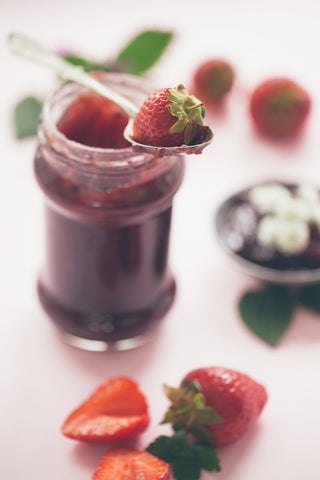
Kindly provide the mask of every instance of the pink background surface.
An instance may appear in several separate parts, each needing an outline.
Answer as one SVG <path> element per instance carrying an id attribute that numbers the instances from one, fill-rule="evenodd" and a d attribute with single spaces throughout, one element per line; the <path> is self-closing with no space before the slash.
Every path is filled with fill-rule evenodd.
<path id="1" fill-rule="evenodd" d="M 1 330 L 0 341 L 1 363 L 0 453 L 0 477 L 9 480 L 24 478 L 36 480 L 85 480 L 90 478 L 106 448 L 102 446 L 79 444 L 63 437 L 58 430 L 66 415 L 98 385 L 110 377 L 120 374 L 134 378 L 148 397 L 152 422 L 138 444 L 142 448 L 158 435 L 167 433 L 167 429 L 159 424 L 167 404 L 162 391 L 162 383 L 177 385 L 188 370 L 201 366 L 221 365 L 244 371 L 265 385 L 269 393 L 269 401 L 257 425 L 238 442 L 219 451 L 223 471 L 218 474 L 204 473 L 200 479 L 241 480 L 320 479 L 320 403 L 320 318 L 299 309 L 288 332 L 276 348 L 269 347 L 253 336 L 240 321 L 237 311 L 237 300 L 243 291 L 258 284 L 230 265 L 218 247 L 213 231 L 213 215 L 218 205 L 229 193 L 254 181 L 270 178 L 311 181 L 320 185 L 319 84 L 318 46 L 320 42 L 319 20 L 320 6 L 315 0 L 295 1 L 270 0 L 263 5 L 253 0 L 163 2 L 157 7 L 143 0 L 116 2 L 97 0 L 85 1 L 13 0 L 0 3 L 1 61 L 0 160 L 1 164 L 0 214 L 1 218 L 0 278 Z M 54 329 L 39 307 L 35 290 L 36 278 L 43 259 L 43 201 L 32 173 L 32 160 L 35 144 L 33 139 L 20 142 L 14 140 L 10 118 L 15 101 L 27 94 L 47 95 L 56 84 L 54 75 L 44 69 L 13 57 L 7 51 L 5 35 L 13 30 L 27 34 L 52 47 L 67 46 L 98 58 L 110 56 L 135 32 L 146 27 L 174 28 L 177 32 L 177 38 L 172 48 L 150 77 L 160 86 L 172 86 L 182 82 L 188 84 L 192 71 L 199 62 L 211 56 L 223 56 L 233 63 L 237 72 L 236 86 L 228 100 L 225 115 L 211 119 L 216 139 L 202 156 L 188 158 L 185 180 L 175 200 L 171 247 L 171 263 L 178 281 L 177 298 L 156 340 L 141 348 L 129 352 L 100 354 L 80 351 L 61 343 Z M 312 95 L 314 104 L 308 127 L 300 141 L 285 145 L 270 144 L 256 136 L 247 113 L 249 92 L 260 80 L 273 75 L 287 75 L 301 83 Z"/>

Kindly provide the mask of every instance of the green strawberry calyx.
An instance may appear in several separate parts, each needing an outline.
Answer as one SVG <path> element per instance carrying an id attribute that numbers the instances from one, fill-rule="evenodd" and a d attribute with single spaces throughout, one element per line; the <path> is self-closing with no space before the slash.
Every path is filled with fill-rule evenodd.
<path id="1" fill-rule="evenodd" d="M 274 113 L 273 121 L 279 125 L 279 128 L 286 128 L 291 126 L 295 124 L 297 113 L 299 116 L 299 111 L 302 102 L 299 93 L 292 88 L 283 88 L 283 89 L 273 93 L 270 99 L 271 108 Z"/>
<path id="2" fill-rule="evenodd" d="M 212 408 L 207 406 L 205 397 L 202 392 L 199 382 L 195 381 L 185 380 L 182 384 L 180 388 L 174 388 L 164 385 L 164 391 L 171 403 L 171 405 L 165 414 L 161 424 L 170 423 L 175 431 L 182 430 L 190 434 L 197 440 L 211 444 L 212 442 L 212 433 L 209 427 L 212 425 L 223 422 L 223 418 Z"/>
<path id="3" fill-rule="evenodd" d="M 170 113 L 178 118 L 175 124 L 169 129 L 169 133 L 176 133 L 184 131 L 184 142 L 187 146 L 193 141 L 197 133 L 198 126 L 205 126 L 203 120 L 205 113 L 205 109 L 201 101 L 194 96 L 189 94 L 183 85 L 179 84 L 177 88 L 169 88 L 166 96 L 170 103 L 169 103 L 168 108 Z"/>

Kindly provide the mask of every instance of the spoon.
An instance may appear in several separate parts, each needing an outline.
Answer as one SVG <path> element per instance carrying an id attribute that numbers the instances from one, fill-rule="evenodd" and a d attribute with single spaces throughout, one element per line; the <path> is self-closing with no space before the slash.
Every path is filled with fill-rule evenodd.
<path id="1" fill-rule="evenodd" d="M 138 111 L 137 107 L 130 101 L 126 98 L 110 89 L 105 85 L 86 72 L 79 66 L 74 66 L 59 56 L 51 52 L 36 42 L 24 36 L 17 34 L 10 34 L 8 40 L 9 46 L 12 52 L 20 56 L 46 66 L 54 70 L 59 74 L 61 78 L 67 81 L 73 81 L 95 92 L 119 105 L 129 117 L 129 121 L 123 135 L 132 145 L 137 150 L 157 156 L 162 156 L 176 154 L 200 154 L 204 148 L 211 143 L 213 137 L 213 133 L 209 126 L 204 131 L 204 133 L 199 143 L 192 145 L 184 145 L 169 147 L 161 147 L 143 144 L 135 141 L 132 132 L 132 127 L 134 119 Z"/>

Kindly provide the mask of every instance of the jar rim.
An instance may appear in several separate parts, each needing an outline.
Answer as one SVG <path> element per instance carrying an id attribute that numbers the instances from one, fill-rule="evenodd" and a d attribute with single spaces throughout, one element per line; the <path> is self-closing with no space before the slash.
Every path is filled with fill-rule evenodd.
<path id="1" fill-rule="evenodd" d="M 40 144 L 44 147 L 48 147 L 58 155 L 84 165 L 92 165 L 104 167 L 127 167 L 132 164 L 137 165 L 149 161 L 152 155 L 134 151 L 133 147 L 129 146 L 124 148 L 105 148 L 89 146 L 70 139 L 63 134 L 57 127 L 57 119 L 53 118 L 53 109 L 57 103 L 62 102 L 71 97 L 74 99 L 83 92 L 87 92 L 88 89 L 74 82 L 68 82 L 56 89 L 45 101 L 40 119 L 38 130 L 38 137 Z M 154 90 L 144 79 L 129 74 L 113 72 L 99 72 L 99 79 L 109 87 L 126 96 L 138 107 L 142 104 L 143 100 Z"/>

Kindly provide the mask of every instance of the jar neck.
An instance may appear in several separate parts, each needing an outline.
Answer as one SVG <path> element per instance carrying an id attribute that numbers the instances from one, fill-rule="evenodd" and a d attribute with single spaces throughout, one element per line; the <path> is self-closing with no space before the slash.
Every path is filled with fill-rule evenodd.
<path id="1" fill-rule="evenodd" d="M 160 213 L 170 207 L 174 195 L 181 183 L 183 177 L 184 163 L 182 156 L 171 155 L 159 158 L 152 155 L 135 151 L 132 147 L 120 149 L 91 147 L 68 139 L 58 128 L 59 121 L 66 110 L 86 89 L 74 83 L 62 85 L 45 104 L 39 130 L 39 141 L 40 145 L 35 158 L 35 171 L 36 177 L 52 208 L 74 219 L 104 225 L 108 222 L 112 225 L 120 223 L 126 225 Z M 109 87 L 126 96 L 139 107 L 148 94 L 144 81 L 136 77 L 120 74 L 104 74 L 103 79 L 108 82 Z"/>
<path id="2" fill-rule="evenodd" d="M 155 159 L 151 155 L 135 151 L 132 147 L 122 148 L 117 149 L 111 148 L 101 148 L 88 146 L 69 139 L 58 129 L 57 125 L 61 117 L 70 104 L 74 102 L 78 96 L 88 91 L 87 89 L 75 83 L 67 83 L 54 92 L 45 103 L 41 117 L 38 132 L 39 143 L 42 149 L 47 151 L 59 161 L 81 168 L 87 169 L 92 167 L 96 170 L 111 171 L 116 171 L 119 173 L 147 164 Z M 144 80 L 130 75 L 114 73 L 105 73 L 98 79 L 120 94 L 124 95 L 138 107 L 141 105 L 147 95 L 152 91 L 150 87 Z"/>

